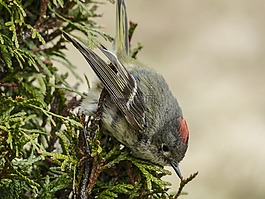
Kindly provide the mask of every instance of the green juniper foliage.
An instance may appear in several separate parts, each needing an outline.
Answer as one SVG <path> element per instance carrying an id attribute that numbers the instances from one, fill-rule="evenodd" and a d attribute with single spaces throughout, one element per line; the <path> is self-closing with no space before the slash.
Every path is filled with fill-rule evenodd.
<path id="1" fill-rule="evenodd" d="M 172 198 L 176 196 L 166 194 L 169 183 L 162 181 L 161 177 L 170 173 L 159 166 L 131 157 L 126 148 L 122 148 L 113 138 L 104 134 L 101 130 L 98 122 L 91 118 L 87 121 L 72 114 L 70 110 L 77 106 L 79 93 L 67 83 L 67 74 L 60 74 L 56 63 L 60 62 L 74 73 L 75 67 L 66 58 L 63 52 L 66 42 L 61 33 L 62 30 L 69 33 L 75 30 L 81 32 L 88 38 L 86 43 L 90 44 L 100 36 L 110 41 L 111 37 L 101 32 L 94 19 L 101 16 L 97 14 L 97 9 L 101 4 L 88 0 L 29 0 L 25 1 L 19 0 L 0 0 L 0 199 L 33 198 L 144 198 Z M 132 53 L 136 56 L 138 51 L 136 48 Z M 77 79 L 82 80 L 75 74 Z"/>

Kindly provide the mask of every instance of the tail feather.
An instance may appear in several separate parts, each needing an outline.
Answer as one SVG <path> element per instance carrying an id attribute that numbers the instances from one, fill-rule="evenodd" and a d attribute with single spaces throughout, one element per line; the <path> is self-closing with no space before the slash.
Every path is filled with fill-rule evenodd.
<path id="1" fill-rule="evenodd" d="M 129 44 L 128 29 L 128 25 L 127 14 L 126 9 L 125 0 L 117 0 L 116 17 L 116 31 L 115 48 L 117 57 L 120 58 L 120 56 L 129 55 Z"/>

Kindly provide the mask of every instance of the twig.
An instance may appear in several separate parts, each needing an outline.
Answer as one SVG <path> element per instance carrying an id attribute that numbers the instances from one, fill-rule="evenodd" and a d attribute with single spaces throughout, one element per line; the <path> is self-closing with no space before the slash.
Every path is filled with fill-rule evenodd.
<path id="1" fill-rule="evenodd" d="M 135 183 L 135 181 L 132 171 L 132 163 L 128 161 L 126 161 L 126 168 L 129 180 L 132 185 L 136 184 Z"/>
<path id="2" fill-rule="evenodd" d="M 95 117 L 92 122 L 91 127 L 92 131 L 91 129 L 91 139 L 93 139 L 95 135 L 95 134 L 99 128 L 100 127 L 100 123 L 102 115 L 103 108 L 103 104 L 105 97 L 107 94 L 106 90 L 105 89 L 104 87 L 101 93 L 99 99 L 97 111 Z"/>
<path id="3" fill-rule="evenodd" d="M 192 174 L 186 179 L 181 180 L 180 185 L 180 186 L 177 193 L 173 198 L 176 199 L 180 196 L 182 191 L 186 184 L 187 184 L 192 180 L 198 175 L 198 172 Z"/>
<path id="4" fill-rule="evenodd" d="M 131 40 L 134 32 L 138 24 L 130 21 L 129 24 L 129 43 L 131 46 Z"/>
<path id="5" fill-rule="evenodd" d="M 35 24 L 34 26 L 37 30 L 38 29 L 45 19 L 46 18 L 46 14 L 48 2 L 48 0 L 41 0 L 40 11 L 40 16 L 38 20 Z M 39 32 L 41 32 L 40 30 Z"/>
<path id="6" fill-rule="evenodd" d="M 82 181 L 81 179 L 81 183 L 79 195 L 81 199 L 87 199 L 88 197 L 86 190 L 87 185 L 89 180 L 88 178 L 90 170 L 90 168 L 89 164 L 90 164 L 88 159 L 85 159 L 83 165 L 84 163 L 83 167 L 84 171 Z"/>
<path id="7" fill-rule="evenodd" d="M 91 172 L 89 179 L 89 183 L 86 189 L 86 193 L 89 195 L 90 195 L 93 188 L 95 184 L 97 179 L 101 172 L 101 169 L 104 163 L 104 160 L 100 160 L 102 161 L 98 162 L 98 156 L 95 156 L 94 158 L 92 167 Z"/>
<path id="8" fill-rule="evenodd" d="M 75 108 L 80 104 L 80 100 L 77 100 L 77 98 L 75 95 L 66 105 L 63 110 L 62 113 L 63 116 L 67 116 L 69 115 L 69 111 L 74 109 Z"/>

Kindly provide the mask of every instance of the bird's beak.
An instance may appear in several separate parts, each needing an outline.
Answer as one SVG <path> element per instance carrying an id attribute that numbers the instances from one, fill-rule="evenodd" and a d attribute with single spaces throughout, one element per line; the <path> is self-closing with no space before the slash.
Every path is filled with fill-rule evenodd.
<path id="1" fill-rule="evenodd" d="M 170 163 L 173 168 L 177 174 L 180 179 L 183 180 L 183 177 L 179 168 L 179 167 L 178 163 L 172 161 L 171 163 Z"/>

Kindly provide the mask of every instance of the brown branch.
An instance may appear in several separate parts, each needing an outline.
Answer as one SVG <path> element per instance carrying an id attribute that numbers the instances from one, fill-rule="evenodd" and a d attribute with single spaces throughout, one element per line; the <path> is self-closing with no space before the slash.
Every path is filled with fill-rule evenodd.
<path id="1" fill-rule="evenodd" d="M 8 161 L 7 160 L 4 164 L 4 166 L 2 170 L 0 172 L 0 179 L 1 181 L 3 177 L 4 179 L 4 177 L 8 172 L 8 170 L 10 162 Z"/>
<path id="2" fill-rule="evenodd" d="M 107 92 L 104 87 L 102 91 L 103 92 L 101 92 L 98 104 L 98 106 L 96 114 L 92 122 L 91 127 L 92 131 L 91 129 L 91 136 L 90 134 L 91 139 L 93 139 L 95 135 L 95 134 L 100 127 L 100 123 L 102 115 L 103 107 L 104 100 L 107 94 Z"/>
<path id="3" fill-rule="evenodd" d="M 17 88 L 17 85 L 14 83 L 2 83 L 0 79 L 0 86 L 12 88 L 11 89 Z"/>
<path id="4" fill-rule="evenodd" d="M 38 29 L 45 19 L 46 17 L 46 13 L 48 4 L 48 0 L 41 0 L 40 11 L 40 16 L 36 23 L 35 23 L 34 27 L 37 29 Z M 41 32 L 40 30 L 39 32 Z"/>
<path id="5" fill-rule="evenodd" d="M 135 184 L 135 180 L 132 172 L 132 163 L 128 161 L 126 161 L 126 170 L 128 175 L 129 181 L 133 186 Z"/>
<path id="6" fill-rule="evenodd" d="M 195 178 L 198 174 L 198 172 L 192 174 L 186 179 L 181 180 L 180 185 L 180 186 L 177 193 L 173 198 L 176 199 L 180 196 L 182 191 L 185 186 L 186 185 Z"/>
<path id="7" fill-rule="evenodd" d="M 85 158 L 84 162 L 83 160 L 82 170 L 79 171 L 82 172 L 82 176 L 83 176 L 81 180 L 80 191 L 76 191 L 78 192 L 78 197 L 76 198 L 86 199 L 88 198 L 87 191 L 86 193 L 86 188 L 88 184 L 89 180 L 90 164 L 89 159 Z"/>
<path id="8" fill-rule="evenodd" d="M 62 112 L 63 117 L 64 116 L 68 116 L 69 115 L 69 111 L 74 109 L 75 108 L 80 104 L 80 100 L 77 100 L 77 97 L 75 96 L 73 97 L 72 98 L 72 99 L 68 101 L 68 102 L 64 108 Z"/>
<path id="9" fill-rule="evenodd" d="M 129 23 L 129 36 L 128 34 L 129 39 L 129 43 L 131 46 L 131 40 L 134 32 L 138 24 L 131 21 Z"/>
<path id="10" fill-rule="evenodd" d="M 89 179 L 89 183 L 86 190 L 87 194 L 90 195 L 93 188 L 95 184 L 97 179 L 101 172 L 101 169 L 104 163 L 104 160 L 100 160 L 102 161 L 98 162 L 98 156 L 95 156 L 93 162 L 91 173 Z"/>

